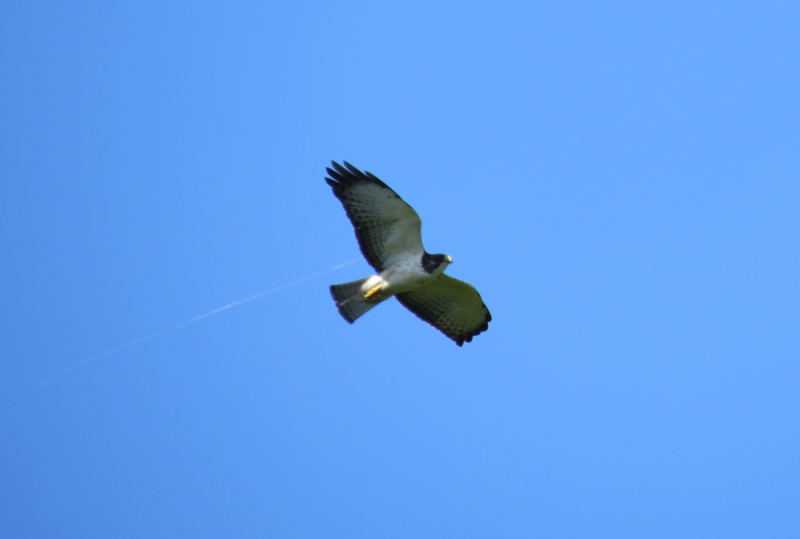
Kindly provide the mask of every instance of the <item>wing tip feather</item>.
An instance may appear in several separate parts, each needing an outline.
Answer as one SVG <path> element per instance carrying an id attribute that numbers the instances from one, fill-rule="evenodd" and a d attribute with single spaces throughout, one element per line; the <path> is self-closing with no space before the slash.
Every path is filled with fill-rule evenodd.
<path id="1" fill-rule="evenodd" d="M 384 182 L 369 172 L 362 171 L 348 162 L 343 160 L 344 166 L 333 160 L 331 162 L 333 168 L 326 167 L 327 174 L 336 182 L 347 186 L 359 183 L 371 183 L 387 189 L 392 190 Z M 328 181 L 330 178 L 326 178 Z"/>

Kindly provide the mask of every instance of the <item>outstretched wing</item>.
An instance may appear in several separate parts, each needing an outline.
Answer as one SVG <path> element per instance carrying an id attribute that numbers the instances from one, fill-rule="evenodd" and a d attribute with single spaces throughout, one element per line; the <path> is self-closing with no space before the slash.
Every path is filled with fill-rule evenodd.
<path id="1" fill-rule="evenodd" d="M 421 238 L 421 221 L 417 213 L 383 182 L 368 172 L 364 173 L 346 162 L 344 167 L 332 161 L 333 169 L 327 168 L 329 176 L 326 181 L 333 189 L 334 194 L 342 203 L 350 220 L 354 227 L 361 251 L 370 265 L 379 273 L 396 261 L 414 255 L 421 256 L 424 251 Z"/>
<path id="2" fill-rule="evenodd" d="M 487 329 L 492 317 L 476 289 L 469 284 L 442 274 L 430 284 L 413 291 L 399 294 L 395 296 L 402 304 L 416 315 L 442 332 L 460 346 L 465 342 L 471 342 L 472 338 Z"/>

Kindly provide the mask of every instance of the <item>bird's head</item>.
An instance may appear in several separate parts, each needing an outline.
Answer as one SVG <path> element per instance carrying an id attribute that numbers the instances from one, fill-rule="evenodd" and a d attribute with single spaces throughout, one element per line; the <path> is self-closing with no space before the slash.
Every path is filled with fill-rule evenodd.
<path id="1" fill-rule="evenodd" d="M 433 255 L 425 253 L 422 258 L 422 267 L 427 274 L 442 273 L 453 260 L 451 256 L 442 254 L 437 254 Z"/>

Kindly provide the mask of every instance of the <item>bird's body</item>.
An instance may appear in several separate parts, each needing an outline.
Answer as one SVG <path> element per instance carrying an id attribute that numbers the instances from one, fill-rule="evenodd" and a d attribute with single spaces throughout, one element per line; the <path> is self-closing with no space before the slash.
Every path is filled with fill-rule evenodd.
<path id="1" fill-rule="evenodd" d="M 408 292 L 430 283 L 436 279 L 446 268 L 450 260 L 435 267 L 430 274 L 425 270 L 420 256 L 419 260 L 412 258 L 400 261 L 381 272 L 368 278 L 364 284 L 363 291 L 366 297 L 382 300 L 397 294 Z"/>
<path id="2" fill-rule="evenodd" d="M 345 161 L 346 168 L 334 162 L 332 167 L 327 169 L 330 177 L 325 179 L 342 203 L 354 227 L 361 250 L 367 260 L 378 273 L 364 279 L 331 287 L 331 293 L 342 316 L 351 323 L 377 304 L 393 296 L 415 314 L 441 331 L 460 346 L 488 328 L 491 316 L 476 290 L 471 285 L 442 274 L 453 259 L 443 254 L 431 255 L 425 251 L 421 239 L 421 221 L 417 213 L 383 182 L 368 172 L 363 173 Z"/>

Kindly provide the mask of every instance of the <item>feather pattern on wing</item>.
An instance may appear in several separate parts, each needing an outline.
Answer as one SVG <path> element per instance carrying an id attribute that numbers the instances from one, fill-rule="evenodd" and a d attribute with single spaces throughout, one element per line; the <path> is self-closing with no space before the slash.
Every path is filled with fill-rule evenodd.
<path id="1" fill-rule="evenodd" d="M 469 284 L 443 274 L 431 283 L 416 290 L 395 295 L 399 302 L 420 318 L 435 327 L 460 346 L 465 342 L 471 342 L 472 338 L 487 329 L 492 317 L 476 289 Z"/>
<path id="2" fill-rule="evenodd" d="M 414 255 L 421 256 L 424 252 L 421 236 L 421 221 L 417 213 L 383 182 L 368 172 L 364 173 L 345 161 L 343 167 L 334 161 L 331 168 L 326 168 L 329 175 L 326 181 L 333 189 L 334 194 L 341 202 L 354 228 L 362 254 L 376 271 L 380 272 L 391 266 L 396 262 Z"/>

